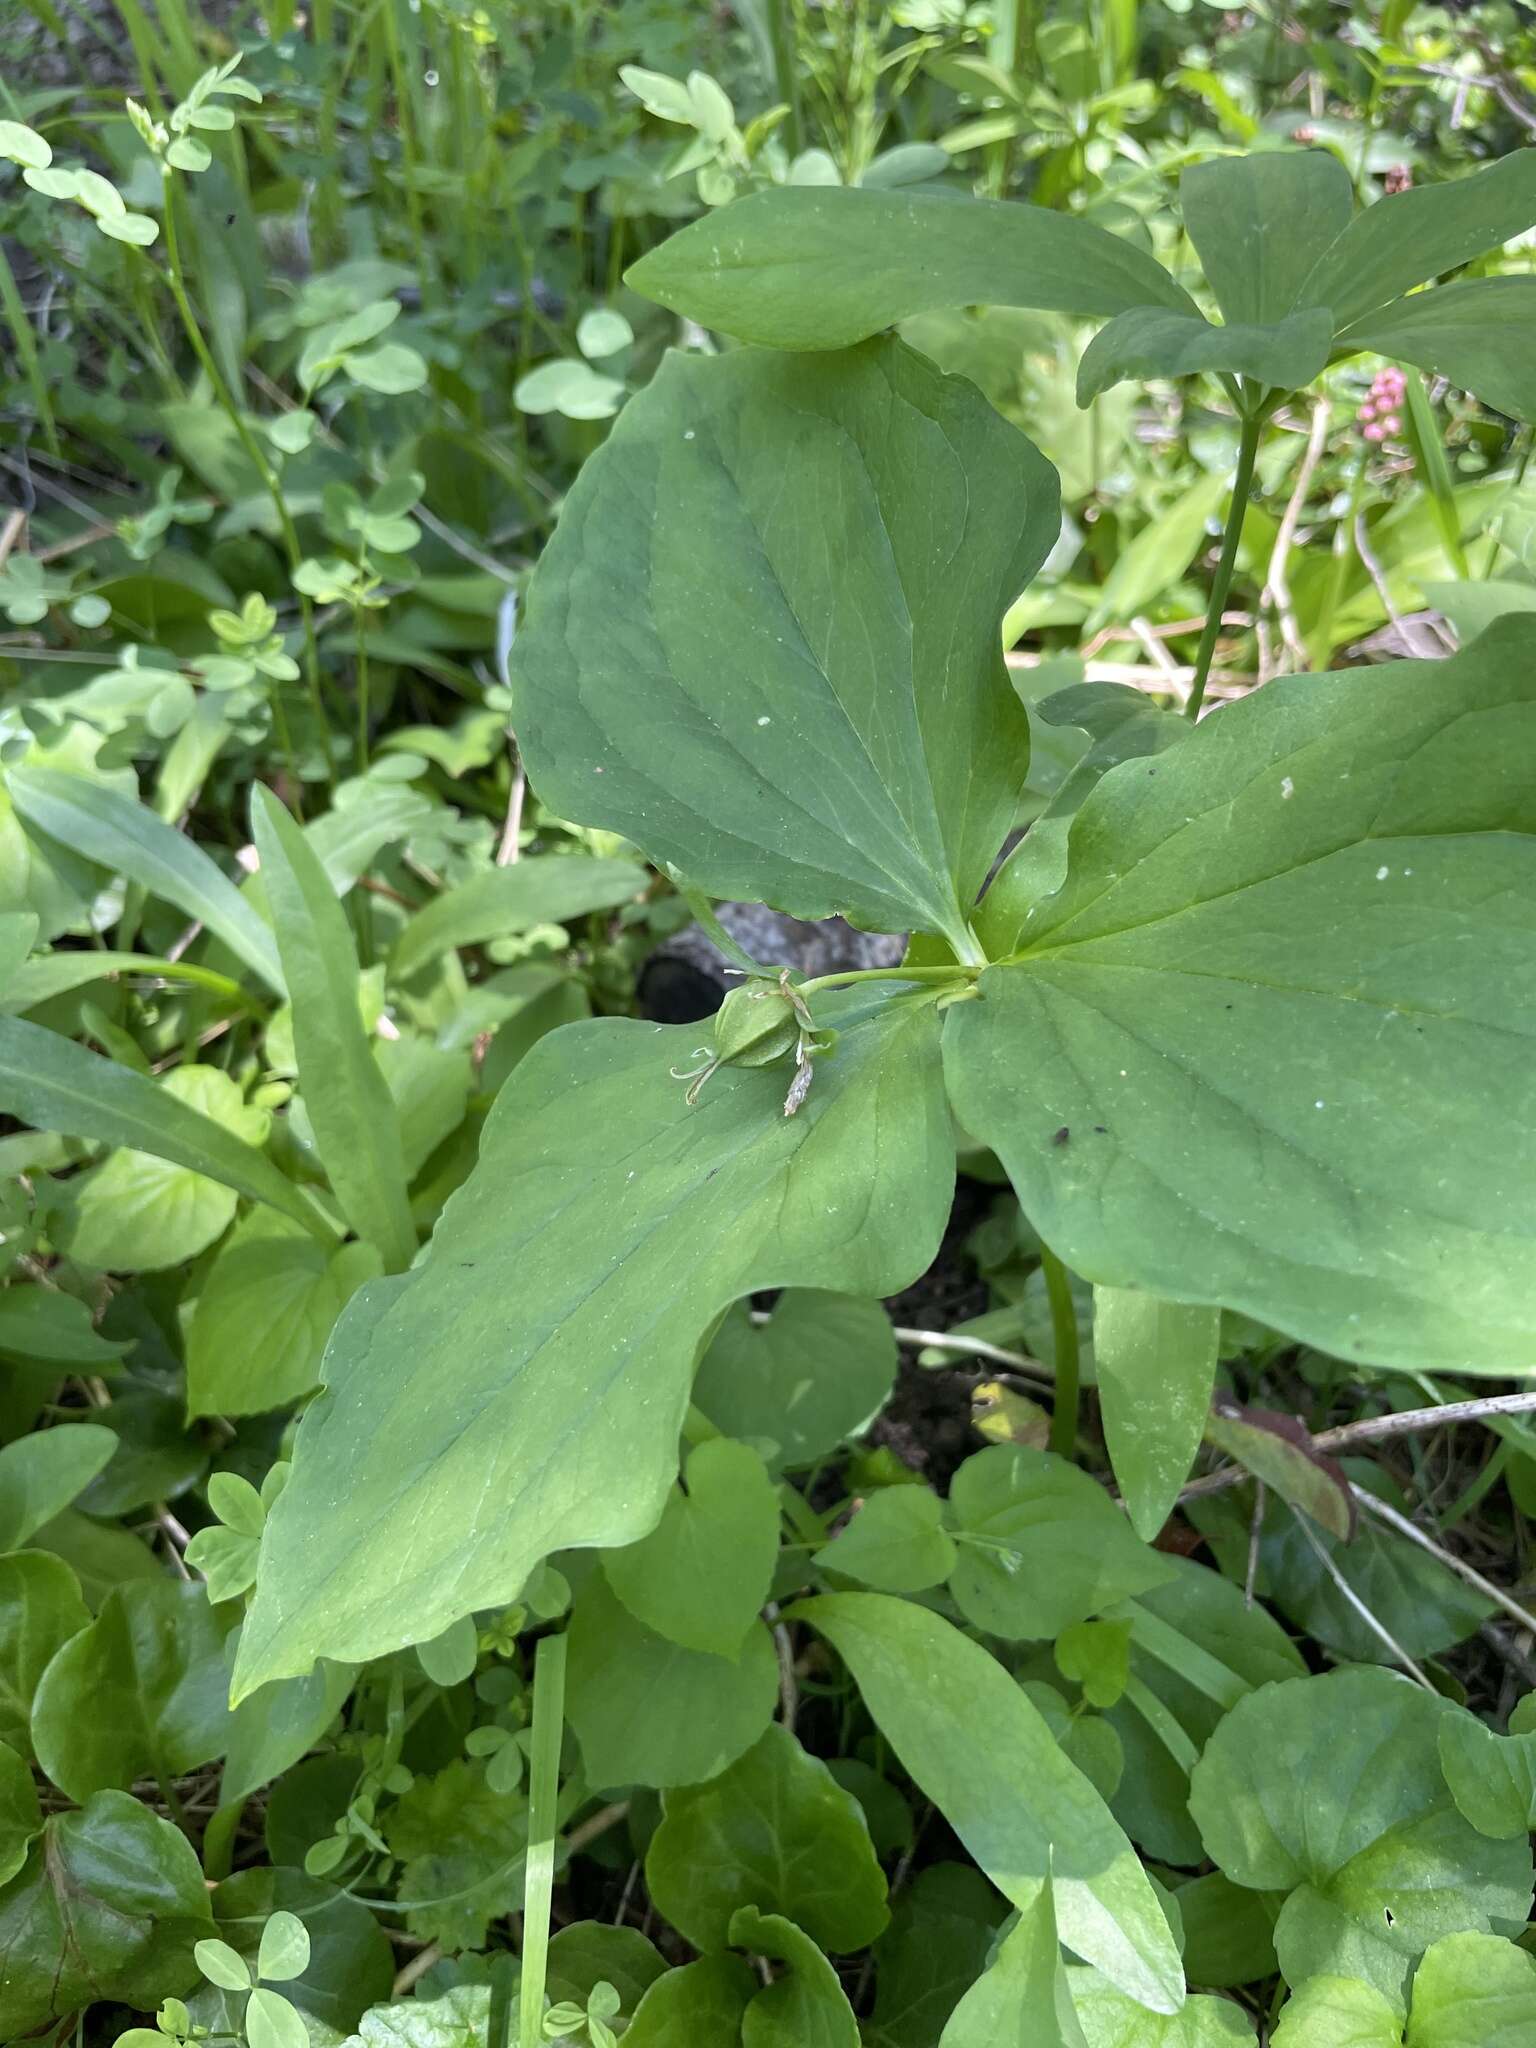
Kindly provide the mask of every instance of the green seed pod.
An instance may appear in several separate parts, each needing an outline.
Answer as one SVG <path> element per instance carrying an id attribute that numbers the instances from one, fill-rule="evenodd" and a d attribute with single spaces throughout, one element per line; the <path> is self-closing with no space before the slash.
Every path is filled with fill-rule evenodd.
<path id="1" fill-rule="evenodd" d="M 728 992 L 714 1020 L 714 1045 L 720 1063 L 752 1067 L 767 1066 L 795 1051 L 802 1027 L 793 1003 L 776 983 L 765 980 L 749 981 Z"/>

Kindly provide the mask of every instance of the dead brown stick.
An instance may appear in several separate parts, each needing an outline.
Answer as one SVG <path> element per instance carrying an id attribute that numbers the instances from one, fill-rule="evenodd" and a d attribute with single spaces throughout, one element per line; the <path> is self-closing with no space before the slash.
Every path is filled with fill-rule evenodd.
<path id="1" fill-rule="evenodd" d="M 1470 1421 L 1485 1422 L 1503 1416 L 1536 1413 L 1536 1392 L 1476 1398 L 1369 1418 L 1316 1433 L 1310 1440 L 1313 1450 L 1333 1455 L 1366 1443 Z M 1230 1466 L 1191 1482 L 1180 1494 L 1180 1500 L 1206 1497 L 1241 1483 L 1251 1476 L 1244 1467 Z"/>

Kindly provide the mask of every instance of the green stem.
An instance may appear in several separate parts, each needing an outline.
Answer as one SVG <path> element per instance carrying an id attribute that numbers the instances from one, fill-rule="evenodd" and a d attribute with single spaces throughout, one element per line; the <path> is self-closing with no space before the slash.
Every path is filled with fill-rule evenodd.
<path id="1" fill-rule="evenodd" d="M 536 1649 L 533 1691 L 529 1803 L 529 1832 L 525 1882 L 521 1981 L 519 1995 L 519 2048 L 541 2048 L 558 1812 L 558 1777 L 564 1718 L 566 1637 L 562 1634 L 541 1638 Z"/>
<path id="2" fill-rule="evenodd" d="M 0 246 L 0 308 L 11 331 L 16 358 L 22 367 L 48 448 L 56 459 L 63 459 L 56 421 L 31 324 L 9 263 Z"/>
<path id="3" fill-rule="evenodd" d="M 774 84 L 777 96 L 788 108 L 782 131 L 785 147 L 791 158 L 799 155 L 804 145 L 802 115 L 799 91 L 799 72 L 796 60 L 794 27 L 791 17 L 791 0 L 766 0 L 764 12 L 775 77 Z"/>
<path id="4" fill-rule="evenodd" d="M 1205 623 L 1196 657 L 1195 670 L 1185 715 L 1193 721 L 1201 709 L 1232 579 L 1265 416 L 1261 414 L 1244 417 L 1228 516 Z"/>
<path id="5" fill-rule="evenodd" d="M 894 967 L 836 972 L 797 985 L 797 992 L 803 997 L 832 988 L 872 981 L 921 982 L 961 982 L 974 981 L 987 963 L 977 966 Z"/>
<path id="6" fill-rule="evenodd" d="M 187 291 L 176 220 L 175 182 L 169 167 L 162 167 L 168 282 L 188 341 L 239 441 L 273 503 L 291 576 L 303 560 L 301 546 L 278 479 L 250 428 L 203 335 Z M 329 777 L 329 761 L 324 748 L 326 721 L 320 692 L 318 652 L 309 597 L 299 594 L 304 633 L 306 678 Z M 290 758 L 289 767 L 296 786 L 300 785 L 296 761 Z"/>
<path id="7" fill-rule="evenodd" d="M 1049 1248 L 1042 1246 L 1042 1263 L 1052 1327 L 1056 1387 L 1049 1441 L 1050 1450 L 1070 1460 L 1075 1456 L 1080 1388 L 1080 1346 L 1076 1312 L 1069 1276 L 1063 1264 Z"/>
<path id="8" fill-rule="evenodd" d="M 366 774 L 369 764 L 371 688 L 363 606 L 354 607 L 356 687 L 356 753 L 355 772 L 360 776 Z"/>
<path id="9" fill-rule="evenodd" d="M 206 1875 L 210 1880 L 219 1881 L 230 1874 L 237 1831 L 246 1803 L 243 1799 L 219 1806 L 210 1818 L 205 1829 L 202 1846 L 202 1859 Z"/>
<path id="10" fill-rule="evenodd" d="M 395 0 L 382 0 L 386 50 L 396 105 L 396 116 L 400 137 L 407 216 L 416 253 L 423 304 L 429 304 L 435 297 L 435 278 L 428 259 L 428 247 L 419 191 L 416 184 L 419 161 L 410 84 L 401 43 Z"/>

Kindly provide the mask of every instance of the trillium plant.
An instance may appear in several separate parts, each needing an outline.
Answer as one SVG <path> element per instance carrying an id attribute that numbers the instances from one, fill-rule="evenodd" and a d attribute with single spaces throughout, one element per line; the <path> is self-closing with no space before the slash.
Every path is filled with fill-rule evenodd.
<path id="1" fill-rule="evenodd" d="M 1198 718 L 1262 437 L 1278 408 L 1340 357 L 1361 353 L 1441 374 L 1522 420 L 1536 418 L 1536 277 L 1435 282 L 1536 223 L 1536 150 L 1360 210 L 1333 155 L 1281 149 L 1186 172 L 1182 217 L 1205 274 L 1198 298 L 1139 248 L 1063 213 L 913 190 L 778 187 L 700 219 L 634 266 L 634 287 L 721 338 L 717 351 L 670 352 L 580 472 L 531 584 L 509 671 L 519 754 L 547 815 L 618 836 L 675 880 L 728 953 L 737 980 L 710 1026 L 595 1017 L 543 1035 L 493 1099 L 476 1164 L 419 1252 L 391 1102 L 357 1024 L 356 956 L 330 880 L 287 809 L 258 791 L 252 830 L 272 925 L 218 875 L 194 908 L 239 966 L 291 1002 L 296 1068 L 339 1077 L 305 1104 L 351 1245 L 272 1161 L 187 1103 L 164 1104 L 152 1147 L 245 1194 L 344 1306 L 291 1450 L 260 1490 L 226 1484 L 193 1559 L 222 1600 L 253 1590 L 233 1658 L 233 1702 L 297 1701 L 411 1645 L 443 1684 L 472 1673 L 487 1612 L 572 1622 L 540 1641 L 529 1732 L 478 1728 L 507 1797 L 529 1764 L 523 2038 L 857 2046 L 855 2014 L 830 1963 L 881 1934 L 886 1888 L 855 1801 L 772 1715 L 787 1627 L 848 1674 L 887 1747 L 1003 1898 L 938 2048 L 1210 2048 L 1256 2040 L 1250 2015 L 1215 1991 L 1278 1973 L 1276 2048 L 1515 2048 L 1536 2038 L 1536 1966 L 1515 1939 L 1531 1911 L 1536 1714 L 1498 1736 L 1405 1665 L 1309 1674 L 1285 1632 L 1220 1577 L 1151 1547 L 1209 1438 L 1344 1540 L 1354 1529 L 1349 1487 L 1213 1401 L 1224 1317 L 1244 1317 L 1370 1374 L 1528 1374 L 1536 1325 L 1536 617 L 1506 615 L 1452 656 L 1285 677 Z M 1234 490 L 1187 717 L 1116 684 L 1076 684 L 1039 710 L 1084 738 L 1079 760 L 1021 839 L 1032 720 L 1008 677 L 1000 624 L 1058 541 L 1058 476 L 1029 438 L 893 331 L 910 315 L 986 300 L 1103 319 L 1079 369 L 1083 404 L 1121 379 L 1215 374 L 1232 402 Z M 1055 1345 L 1051 1450 L 999 1442 L 964 1461 L 948 1493 L 893 1484 L 788 1572 L 777 1542 L 802 1416 L 750 1406 L 754 1347 L 815 1347 L 818 1316 L 869 1317 L 931 1266 L 951 1214 L 958 1156 L 1009 1182 L 1042 1250 Z M 563 1712 L 579 1740 L 585 1786 L 664 1788 L 665 1813 L 643 1853 L 651 1898 L 704 1958 L 632 1991 L 603 1972 L 542 2013 Z M 711 910 L 727 899 L 906 938 L 900 964 L 812 976 L 742 949 Z M 61 1130 L 95 1057 L 10 1021 L 0 1033 L 5 1106 Z M 65 776 L 13 775 L 22 814 L 106 861 L 127 800 L 75 808 Z M 124 1766 L 42 1761 L 85 1812 L 46 1822 L 60 1855 L 156 1760 L 151 1745 Z M 1098 1399 L 1122 1507 L 1078 1469 L 1077 1308 L 1092 1297 Z M 391 962 L 398 974 L 497 928 L 462 905 L 409 924 Z M 283 2042 L 287 2004 L 234 1959 L 249 2040 Z M 150 1596 L 129 1585 L 72 1644 L 78 1679 Z M 115 1143 L 134 1145 L 144 1080 L 111 1069 Z M 1091 1731 L 1128 1700 L 1124 1780 L 1103 1770 Z M 1049 1644 L 1074 1705 L 995 1645 Z M 1405 384 L 1383 370 L 1363 427 L 1394 433 Z M 826 1442 L 840 1443 L 875 1403 L 851 1386 Z M 641 876 L 617 859 L 590 900 L 620 903 Z M 1208 1937 L 1219 1922 L 1247 1947 L 1226 1978 Z M 1131 1842 L 1162 1866 L 1207 1871 L 1168 1894 Z M 768 1812 L 773 1853 L 735 1852 Z M 797 1828 L 817 1885 L 795 1890 Z M 166 893 L 205 886 L 166 860 Z"/>

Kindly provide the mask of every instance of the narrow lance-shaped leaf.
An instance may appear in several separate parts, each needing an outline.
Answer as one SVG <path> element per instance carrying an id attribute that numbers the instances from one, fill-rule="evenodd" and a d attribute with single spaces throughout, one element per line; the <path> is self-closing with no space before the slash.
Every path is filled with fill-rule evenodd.
<path id="1" fill-rule="evenodd" d="M 1344 1357 L 1479 1372 L 1528 1371 L 1536 1206 L 1528 1137 L 1536 1121 L 1536 782 L 1536 624 L 1510 617 L 1454 659 L 1283 681 L 1221 711 L 1165 755 L 1111 769 L 1073 820 L 1065 885 L 1023 913 L 1014 958 L 980 978 L 981 998 L 946 1013 L 946 1072 L 961 1123 L 1000 1154 L 1034 1225 L 1073 1267 L 1098 1283 L 1237 1308 Z"/>
<path id="2" fill-rule="evenodd" d="M 559 1547 L 627 1544 L 654 1525 L 676 1468 L 678 1436 L 699 1341 L 728 1302 L 757 1288 L 793 1284 L 889 1293 L 923 1269 L 940 1237 L 952 1187 L 952 1145 L 936 1067 L 937 1020 L 931 1004 L 910 994 L 892 1001 L 836 999 L 816 1007 L 842 1034 L 796 1117 L 783 1115 L 784 1069 L 721 1069 L 691 1109 L 670 1070 L 689 1065 L 700 1033 L 612 1019 L 572 1026 L 541 1042 L 496 1099 L 475 1173 L 444 1211 L 429 1256 L 408 1275 L 367 1285 L 343 1313 L 324 1365 L 326 1388 L 300 1424 L 292 1475 L 267 1522 L 255 1603 L 242 1639 L 236 1691 L 307 1669 L 319 1653 L 354 1662 L 437 1634 L 459 1615 L 513 1599 L 535 1563 Z"/>
<path id="3" fill-rule="evenodd" d="M 287 1214 L 327 1241 L 332 1235 L 299 1192 L 264 1155 L 149 1080 L 50 1031 L 21 1019 L 0 1018 L 0 1110 L 38 1129 L 146 1152 L 204 1175 Z"/>
<path id="4" fill-rule="evenodd" d="M 872 929 L 937 931 L 972 958 L 967 916 L 1014 815 L 1028 764 L 1028 722 L 1005 674 L 997 630 L 1003 611 L 1046 555 L 1060 524 L 1055 471 L 962 380 L 945 376 L 901 343 L 888 339 L 843 355 L 805 360 L 744 351 L 713 359 L 671 356 L 579 478 L 536 576 L 514 663 L 518 736 L 543 802 L 571 819 L 615 828 L 716 896 L 760 899 L 805 918 L 842 912 Z"/>
<path id="5" fill-rule="evenodd" d="M 389 1271 L 403 1270 L 415 1254 L 416 1235 L 410 1212 L 399 1120 L 387 1083 L 373 1055 L 357 1003 L 359 964 L 350 926 L 321 863 L 296 822 L 268 791 L 258 787 L 252 798 L 252 824 L 290 996 L 299 1081 L 320 1158 L 343 1212 L 359 1237 L 376 1248 Z"/>
<path id="6" fill-rule="evenodd" d="M 1267 325 L 1248 324 L 1214 325 L 1197 314 L 1175 312 L 1161 308 L 1135 308 L 1111 320 L 1089 344 L 1079 362 L 1076 392 L 1078 406 L 1085 407 L 1104 391 L 1127 379 L 1174 378 L 1203 371 L 1246 376 L 1263 385 L 1289 391 L 1309 384 L 1327 365 L 1334 334 L 1333 320 L 1326 308 L 1303 309 Z"/>
<path id="7" fill-rule="evenodd" d="M 1473 279 L 1411 296 L 1358 320 L 1340 338 L 1340 346 L 1392 356 L 1443 376 L 1459 388 L 1472 391 L 1486 403 L 1525 421 L 1536 419 L 1536 353 L 1529 344 L 1536 318 L 1536 277 L 1526 276 Z"/>
<path id="8" fill-rule="evenodd" d="M 136 883 L 199 922 L 220 939 L 275 992 L 283 994 L 284 984 L 274 935 L 237 888 L 193 841 L 131 798 L 107 786 L 66 773 L 34 767 L 16 767 L 7 772 L 6 783 L 15 806 L 30 825 L 60 843 Z"/>
<path id="9" fill-rule="evenodd" d="M 1525 147 L 1470 175 L 1393 194 L 1360 211 L 1320 256 L 1302 287 L 1299 304 L 1329 306 L 1341 329 L 1426 282 L 1504 244 L 1536 224 L 1536 152 Z"/>
<path id="10" fill-rule="evenodd" d="M 1180 180 L 1180 200 L 1185 225 L 1226 322 L 1260 325 L 1282 321 L 1296 308 L 1320 247 L 1326 247 L 1349 225 L 1352 208 L 1352 180 L 1339 159 L 1326 149 L 1264 151 L 1237 157 L 1223 156 L 1185 169 Z"/>
<path id="11" fill-rule="evenodd" d="M 1144 1291 L 1101 1287 L 1094 1293 L 1094 1348 L 1106 1443 L 1133 1528 L 1148 1543 L 1157 1535 L 1193 1465 L 1205 1429 L 1219 1351 L 1220 1310 L 1168 1301 Z"/>
<path id="12" fill-rule="evenodd" d="M 1003 1665 L 941 1617 L 910 1602 L 878 1594 L 842 1594 L 806 1600 L 787 1612 L 827 1636 L 847 1664 L 870 1713 L 916 1783 L 940 1810 L 987 1876 L 1022 1911 L 1031 1911 L 1049 1879 L 1061 1940 L 1128 1994 L 1158 2012 L 1176 2012 L 1184 1999 L 1184 1978 L 1173 1936 L 1135 1852 L 1095 1790 L 1061 1750 L 1044 1719 Z"/>
<path id="13" fill-rule="evenodd" d="M 513 934 L 540 923 L 560 923 L 593 911 L 612 908 L 637 895 L 645 887 L 646 873 L 631 861 L 577 857 L 535 859 L 492 869 L 443 893 L 410 920 L 396 945 L 391 964 L 395 975 L 407 976 L 446 950 Z"/>
<path id="14" fill-rule="evenodd" d="M 1077 217 L 1030 204 L 958 199 L 940 194 L 849 188 L 784 187 L 751 195 L 686 227 L 631 267 L 626 278 L 634 289 L 699 323 L 778 350 L 823 350 L 847 347 L 918 313 L 977 303 L 1021 306 L 1088 316 L 1111 316 L 1134 306 L 1161 305 L 1183 313 L 1197 310 L 1186 292 L 1143 250 Z"/>

